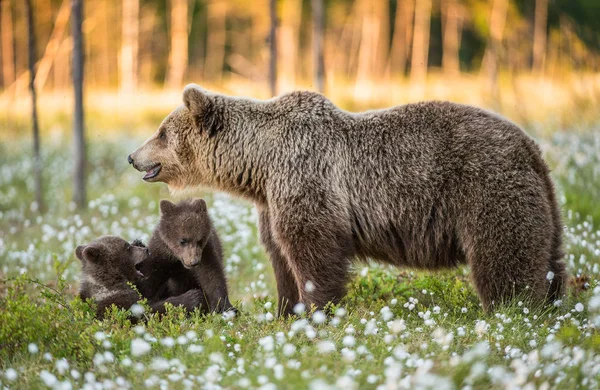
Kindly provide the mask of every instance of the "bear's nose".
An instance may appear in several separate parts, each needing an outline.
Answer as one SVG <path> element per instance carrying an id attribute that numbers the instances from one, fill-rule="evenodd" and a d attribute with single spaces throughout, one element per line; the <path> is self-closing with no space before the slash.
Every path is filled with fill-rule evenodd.
<path id="1" fill-rule="evenodd" d="M 129 154 L 127 159 L 129 164 L 133 164 L 134 162 L 133 157 L 132 159 L 131 154 L 130 156 Z"/>

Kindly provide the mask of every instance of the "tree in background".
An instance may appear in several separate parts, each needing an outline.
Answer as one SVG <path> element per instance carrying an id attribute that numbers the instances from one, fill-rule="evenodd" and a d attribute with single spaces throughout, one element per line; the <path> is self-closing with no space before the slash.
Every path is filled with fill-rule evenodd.
<path id="1" fill-rule="evenodd" d="M 325 79 L 324 50 L 324 24 L 325 18 L 323 0 L 312 0 L 313 28 L 313 69 L 314 85 L 317 90 L 322 93 L 324 92 Z"/>
<path id="2" fill-rule="evenodd" d="M 277 93 L 277 15 L 276 0 L 269 0 L 270 29 L 269 36 L 270 57 L 269 60 L 269 84 L 271 96 L 275 96 Z"/>
<path id="3" fill-rule="evenodd" d="M 33 142 L 34 162 L 34 187 L 37 209 L 42 213 L 45 209 L 42 188 L 42 179 L 41 174 L 42 164 L 40 152 L 40 138 L 38 122 L 36 89 L 35 85 L 36 65 L 36 47 L 35 24 L 31 0 L 25 0 L 27 17 L 28 37 L 29 81 L 29 86 L 31 95 L 32 113 Z"/>
<path id="4" fill-rule="evenodd" d="M 11 5 L 9 0 L 0 0 L 0 27 L 2 35 L 2 68 L 3 84 L 5 89 L 9 87 L 15 80 L 15 72 L 14 53 L 13 46 L 14 42 L 13 33 L 12 12 Z"/>
<path id="5" fill-rule="evenodd" d="M 535 8 L 534 29 L 533 52 L 533 59 L 532 70 L 537 73 L 542 73 L 544 65 L 546 50 L 547 26 L 548 0 L 536 0 Z"/>
<path id="6" fill-rule="evenodd" d="M 489 37 L 482 63 L 482 67 L 481 71 L 487 80 L 488 86 L 488 90 L 494 101 L 499 101 L 498 74 L 499 58 L 508 8 L 508 0 L 493 0 L 489 21 Z"/>
<path id="7" fill-rule="evenodd" d="M 189 30 L 188 21 L 188 0 L 170 0 L 171 30 L 171 42 L 169 54 L 169 68 L 166 81 L 166 86 L 172 89 L 181 88 L 187 67 L 188 59 L 188 34 Z"/>
<path id="8" fill-rule="evenodd" d="M 422 85 L 425 80 L 427 71 L 430 36 L 430 28 L 432 0 L 418 0 L 415 6 L 414 27 L 411 64 L 410 79 L 411 83 Z"/>
<path id="9" fill-rule="evenodd" d="M 72 18 L 71 22 L 73 41 L 72 66 L 72 74 L 74 90 L 74 129 L 73 133 L 74 151 L 74 170 L 73 193 L 73 200 L 78 208 L 82 209 L 86 207 L 87 203 L 86 186 L 86 150 L 84 128 L 83 93 L 84 65 L 84 47 L 82 30 L 83 8 L 82 0 L 72 0 Z"/>
<path id="10" fill-rule="evenodd" d="M 139 36 L 139 0 L 123 0 L 122 5 L 122 39 L 120 57 L 120 72 L 121 76 L 120 83 L 121 90 L 125 92 L 132 92 L 136 90 L 138 81 L 137 79 Z"/>
<path id="11" fill-rule="evenodd" d="M 460 14 L 461 10 L 457 0 L 442 0 L 442 18 L 443 40 L 442 65 L 444 72 L 451 76 L 455 76 L 460 72 L 459 59 L 460 39 L 462 26 L 461 16 Z"/>

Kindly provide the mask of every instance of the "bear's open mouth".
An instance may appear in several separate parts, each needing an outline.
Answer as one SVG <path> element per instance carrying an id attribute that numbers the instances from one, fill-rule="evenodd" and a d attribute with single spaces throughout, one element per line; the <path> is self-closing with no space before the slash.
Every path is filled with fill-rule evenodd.
<path id="1" fill-rule="evenodd" d="M 151 169 L 146 170 L 146 174 L 143 176 L 143 180 L 148 180 L 153 178 L 157 176 L 159 173 L 162 167 L 163 166 L 159 163 L 157 163 L 157 164 L 150 168 Z"/>

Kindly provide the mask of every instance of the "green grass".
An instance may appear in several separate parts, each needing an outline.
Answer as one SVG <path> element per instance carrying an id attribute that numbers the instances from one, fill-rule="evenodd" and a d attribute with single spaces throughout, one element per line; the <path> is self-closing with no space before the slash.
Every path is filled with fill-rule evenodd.
<path id="1" fill-rule="evenodd" d="M 33 206 L 30 146 L 20 140 L 0 144 L 0 377 L 0 385 L 11 388 L 76 387 L 97 383 L 114 386 L 186 388 L 205 387 L 321 388 L 331 384 L 340 388 L 433 388 L 499 388 L 531 385 L 564 388 L 597 388 L 600 371 L 600 230 L 600 155 L 599 132 L 559 133 L 540 141 L 554 175 L 565 214 L 567 263 L 571 274 L 589 277 L 589 288 L 583 292 L 570 292 L 559 307 L 536 308 L 518 300 L 492 314 L 483 313 L 466 268 L 434 273 L 395 269 L 377 265 L 357 264 L 346 297 L 328 318 L 307 313 L 295 318 L 276 318 L 276 292 L 271 268 L 259 241 L 253 206 L 222 194 L 196 193 L 208 200 L 212 217 L 224 243 L 231 296 L 241 310 L 237 318 L 195 314 L 188 317 L 177 307 L 161 318 L 149 314 L 141 324 L 131 324 L 125 311 L 114 310 L 103 322 L 93 319 L 93 307 L 75 298 L 80 267 L 73 254 L 75 246 L 107 233 L 147 240 L 158 219 L 158 200 L 169 197 L 165 186 L 142 183 L 139 173 L 128 167 L 126 156 L 143 138 L 111 136 L 89 144 L 89 209 L 79 214 L 70 203 L 71 154 L 67 145 L 44 145 L 44 184 L 48 211 L 40 216 Z"/>

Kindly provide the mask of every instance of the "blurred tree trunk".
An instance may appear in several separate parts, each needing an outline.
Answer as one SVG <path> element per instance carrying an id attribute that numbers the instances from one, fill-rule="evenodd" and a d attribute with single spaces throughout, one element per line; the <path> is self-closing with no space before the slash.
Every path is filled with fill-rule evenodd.
<path id="1" fill-rule="evenodd" d="M 41 59 L 38 66 L 35 83 L 35 86 L 38 91 L 42 90 L 46 82 L 52 66 L 59 54 L 64 35 L 68 25 L 71 9 L 69 2 L 69 0 L 63 0 L 60 8 L 55 20 L 53 29 Z M 61 68 L 60 71 L 64 71 L 64 67 L 55 66 L 55 68 Z"/>
<path id="2" fill-rule="evenodd" d="M 120 62 L 121 74 L 120 87 L 122 92 L 134 92 L 137 87 L 137 75 L 139 36 L 139 0 L 123 0 L 122 5 L 122 31 L 121 54 Z"/>
<path id="3" fill-rule="evenodd" d="M 394 31 L 392 39 L 392 44 L 390 56 L 390 74 L 404 76 L 409 56 L 412 38 L 414 14 L 414 0 L 402 0 L 397 3 L 394 25 Z"/>
<path id="4" fill-rule="evenodd" d="M 13 25 L 12 12 L 10 0 L 0 0 L 0 12 L 1 14 L 0 25 L 2 36 L 2 61 L 3 85 L 6 90 L 15 80 L 15 66 Z"/>
<path id="5" fill-rule="evenodd" d="M 280 82 L 285 90 L 293 89 L 295 87 L 299 46 L 299 39 L 302 16 L 302 4 L 301 0 L 284 0 L 282 10 L 281 24 L 279 30 L 280 54 L 279 58 Z"/>
<path id="6" fill-rule="evenodd" d="M 443 39 L 443 49 L 442 66 L 445 73 L 451 76 L 455 76 L 459 74 L 460 70 L 459 59 L 459 54 L 461 31 L 462 28 L 461 23 L 460 7 L 457 0 L 443 0 L 442 5 Z"/>
<path id="7" fill-rule="evenodd" d="M 323 0 L 312 0 L 313 30 L 313 67 L 314 85 L 319 92 L 323 93 L 324 91 L 325 80 L 324 59 L 324 28 L 325 20 Z"/>
<path id="8" fill-rule="evenodd" d="M 428 61 L 429 42 L 430 32 L 430 25 L 432 1 L 430 0 L 420 0 L 416 2 L 414 21 L 414 27 L 412 51 L 410 81 L 414 84 L 420 84 L 424 83 L 426 77 Z"/>
<path id="9" fill-rule="evenodd" d="M 508 0 L 493 0 L 492 8 L 491 12 L 489 25 L 490 33 L 485 53 L 483 58 L 481 71 L 485 76 L 487 80 L 487 89 L 495 104 L 499 104 L 498 71 L 499 53 L 501 49 L 501 45 L 508 7 Z"/>
<path id="10" fill-rule="evenodd" d="M 187 69 L 188 59 L 188 34 L 189 30 L 188 21 L 188 0 L 171 0 L 171 44 L 169 58 L 169 71 L 166 82 L 167 88 L 174 89 L 182 87 L 184 77 Z"/>
<path id="11" fill-rule="evenodd" d="M 82 27 L 83 11 L 83 0 L 72 0 L 72 18 L 71 22 L 73 42 L 72 59 L 72 73 L 74 89 L 74 130 L 73 134 L 74 148 L 74 167 L 73 200 L 78 208 L 82 209 L 86 207 L 87 203 L 85 169 L 86 171 L 86 150 L 84 128 L 83 93 L 84 63 L 84 55 Z"/>
<path id="12" fill-rule="evenodd" d="M 536 0 L 535 11 L 534 32 L 533 55 L 533 59 L 532 70 L 539 74 L 543 73 L 546 52 L 547 28 L 548 0 Z"/>
<path id="13" fill-rule="evenodd" d="M 34 165 L 34 185 L 35 197 L 37 208 L 40 212 L 44 212 L 45 208 L 43 199 L 41 169 L 42 165 L 40 151 L 40 138 L 38 122 L 37 107 L 37 101 L 35 84 L 36 64 L 36 49 L 35 22 L 31 0 L 25 0 L 27 19 L 28 41 L 29 79 L 29 86 L 31 95 L 32 107 L 33 150 Z"/>
<path id="14" fill-rule="evenodd" d="M 223 74 L 223 66 L 225 58 L 226 30 L 226 14 L 227 10 L 226 3 L 216 0 L 214 0 L 207 5 L 207 20 L 208 24 L 207 29 L 207 49 L 205 54 L 204 79 L 208 80 L 216 84 L 220 82 Z"/>
<path id="15" fill-rule="evenodd" d="M 277 93 L 277 38 L 276 34 L 277 30 L 277 17 L 276 0 L 269 0 L 270 29 L 269 36 L 270 59 L 269 62 L 269 84 L 270 88 L 271 96 L 275 96 Z"/>

